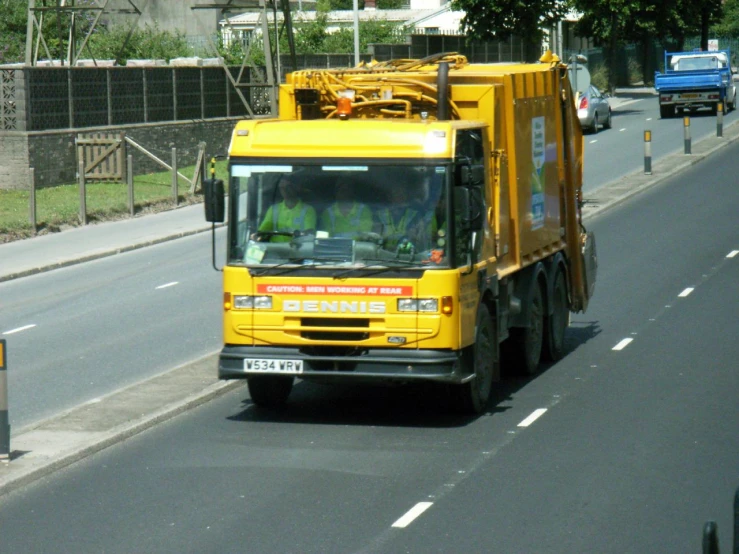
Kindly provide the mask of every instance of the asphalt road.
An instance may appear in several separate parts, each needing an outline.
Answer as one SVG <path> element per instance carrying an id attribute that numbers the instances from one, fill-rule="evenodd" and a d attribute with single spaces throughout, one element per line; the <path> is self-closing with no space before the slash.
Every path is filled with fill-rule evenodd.
<path id="1" fill-rule="evenodd" d="M 10 422 L 15 433 L 39 421 L 219 349 L 221 345 L 221 316 L 219 304 L 211 299 L 220 297 L 220 275 L 210 267 L 210 238 L 207 233 L 35 276 L 0 283 L 3 308 L 0 314 L 0 333 L 13 331 L 13 371 L 9 372 Z M 612 129 L 585 136 L 585 191 L 593 191 L 629 172 L 643 167 L 642 133 L 645 125 L 654 125 L 653 151 L 655 160 L 682 147 L 682 119 L 659 120 L 656 97 L 650 96 L 620 105 L 614 112 Z M 694 137 L 715 133 L 715 118 L 699 115 L 692 122 Z M 726 119 L 727 127 L 736 115 L 732 112 Z"/>
<path id="2" fill-rule="evenodd" d="M 221 275 L 211 268 L 211 238 L 209 232 L 142 249 L 0 284 L 0 296 L 3 300 L 0 318 L 0 332 L 22 329 L 12 334 L 13 370 L 8 372 L 8 383 L 11 424 L 15 430 L 217 350 L 221 342 L 221 306 L 213 300 L 221 297 Z"/>
<path id="3" fill-rule="evenodd" d="M 569 355 L 534 379 L 509 381 L 499 389 L 485 416 L 465 420 L 445 414 L 443 398 L 433 389 L 332 388 L 299 383 L 284 414 L 255 411 L 242 388 L 3 498 L 0 514 L 3 551 L 64 552 L 501 552 L 603 553 L 700 552 L 702 524 L 715 519 L 724 546 L 730 543 L 732 498 L 739 481 L 739 384 L 736 306 L 739 290 L 739 229 L 737 225 L 739 145 L 735 144 L 670 180 L 601 215 L 589 224 L 598 237 L 600 269 L 596 293 L 587 314 L 575 317 L 568 335 Z"/>
<path id="4" fill-rule="evenodd" d="M 652 131 L 652 141 L 651 145 L 653 162 L 673 152 L 684 152 L 684 124 L 683 117 L 660 119 L 657 96 L 643 95 L 622 103 L 623 98 L 613 104 L 619 106 L 613 110 L 612 129 L 602 130 L 596 134 L 590 133 L 585 135 L 585 154 L 583 188 L 586 195 L 609 182 L 644 168 L 644 130 Z M 716 118 L 707 111 L 702 110 L 690 115 L 690 133 L 693 142 L 697 142 L 703 137 L 716 135 Z M 724 115 L 724 127 L 728 126 L 739 117 L 736 110 Z"/>

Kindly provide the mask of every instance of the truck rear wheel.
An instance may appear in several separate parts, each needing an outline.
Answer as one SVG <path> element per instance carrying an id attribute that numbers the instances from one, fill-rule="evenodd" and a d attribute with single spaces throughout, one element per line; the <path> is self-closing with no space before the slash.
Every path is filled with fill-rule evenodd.
<path id="1" fill-rule="evenodd" d="M 544 310 L 543 297 L 540 284 L 536 283 L 530 300 L 528 326 L 524 328 L 513 328 L 509 337 L 509 351 L 512 362 L 517 373 L 525 375 L 533 375 L 537 373 L 542 350 L 544 331 Z"/>
<path id="2" fill-rule="evenodd" d="M 557 361 L 564 356 L 565 348 L 565 336 L 566 330 L 569 325 L 569 309 L 565 279 L 565 275 L 562 269 L 558 269 L 554 279 L 552 303 L 553 309 L 552 313 L 546 320 L 543 355 L 550 361 Z"/>
<path id="3" fill-rule="evenodd" d="M 248 378 L 248 388 L 252 401 L 258 406 L 266 408 L 279 408 L 285 405 L 292 389 L 294 378 L 292 377 L 269 375 L 260 375 Z"/>
<path id="4" fill-rule="evenodd" d="M 675 116 L 675 105 L 660 105 L 660 115 L 662 119 L 671 118 Z"/>
<path id="5" fill-rule="evenodd" d="M 470 348 L 468 362 L 472 367 L 475 377 L 470 381 L 461 385 L 451 385 L 452 391 L 456 406 L 460 412 L 467 414 L 480 414 L 485 410 L 492 390 L 492 384 L 495 377 L 495 366 L 497 362 L 497 338 L 491 315 L 487 307 L 482 303 L 478 308 L 476 319 L 475 343 Z"/>

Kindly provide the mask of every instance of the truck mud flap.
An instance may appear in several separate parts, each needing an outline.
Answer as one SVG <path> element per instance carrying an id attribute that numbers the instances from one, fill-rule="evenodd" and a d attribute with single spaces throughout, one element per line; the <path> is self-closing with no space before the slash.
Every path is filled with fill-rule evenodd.
<path id="1" fill-rule="evenodd" d="M 588 299 L 592 298 L 594 291 L 597 274 L 598 261 L 597 256 L 595 236 L 593 232 L 587 232 L 583 240 L 583 255 L 585 283 L 585 287 Z"/>

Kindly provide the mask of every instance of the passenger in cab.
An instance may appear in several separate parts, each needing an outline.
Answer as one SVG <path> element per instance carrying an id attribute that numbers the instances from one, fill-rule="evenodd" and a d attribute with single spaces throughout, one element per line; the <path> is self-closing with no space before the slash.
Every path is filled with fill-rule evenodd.
<path id="1" fill-rule="evenodd" d="M 320 222 L 320 229 L 328 232 L 330 237 L 341 237 L 354 238 L 363 233 L 372 232 L 372 212 L 366 205 L 358 201 L 356 184 L 348 176 L 341 176 L 337 179 L 335 191 L 335 202 L 322 212 Z"/>
<path id="2" fill-rule="evenodd" d="M 317 219 L 315 209 L 301 199 L 301 187 L 290 174 L 283 174 L 278 183 L 278 188 L 283 199 L 280 203 L 272 205 L 267 211 L 263 220 L 259 227 L 257 232 L 277 231 L 291 233 L 298 231 L 315 230 Z M 291 238 L 287 236 L 271 236 L 270 242 L 288 242 Z"/>

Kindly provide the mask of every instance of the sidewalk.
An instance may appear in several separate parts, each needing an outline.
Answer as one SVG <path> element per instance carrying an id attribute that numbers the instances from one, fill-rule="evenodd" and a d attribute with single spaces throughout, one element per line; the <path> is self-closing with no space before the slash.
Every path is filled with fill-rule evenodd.
<path id="1" fill-rule="evenodd" d="M 195 204 L 155 214 L 151 214 L 117 221 L 93 224 L 18 241 L 0 244 L 0 282 L 99 258 L 209 230 L 212 226 L 205 221 L 203 204 Z"/>
<path id="2" fill-rule="evenodd" d="M 216 374 L 217 352 L 203 358 L 109 395 L 97 401 L 84 404 L 26 429 L 20 434 L 11 436 L 11 462 L 0 464 L 0 496 L 14 490 L 220 395 L 243 386 L 245 381 L 219 381 Z M 118 253 L 209 230 L 211 225 L 204 221 L 203 205 L 199 204 L 130 219 L 86 226 L 48 235 L 0 245 L 0 282 Z M 712 136 L 693 144 L 691 156 L 675 153 L 653 163 L 653 176 L 637 172 L 599 188 L 588 196 L 583 212 L 586 221 L 702 160 L 739 139 L 739 120 L 724 129 L 724 138 Z"/>

